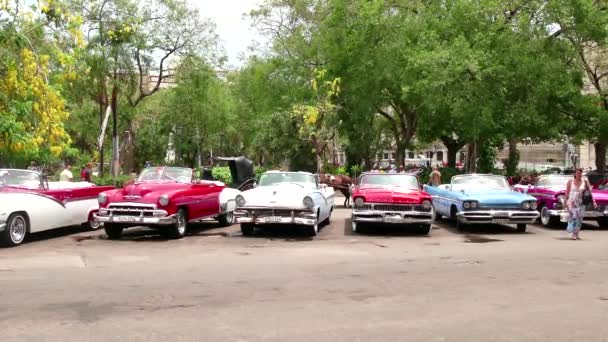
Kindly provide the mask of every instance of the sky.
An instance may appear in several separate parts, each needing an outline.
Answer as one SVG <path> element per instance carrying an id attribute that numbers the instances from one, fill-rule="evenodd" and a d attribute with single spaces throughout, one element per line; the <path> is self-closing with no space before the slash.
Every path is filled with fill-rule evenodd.
<path id="1" fill-rule="evenodd" d="M 251 21 L 242 15 L 257 7 L 261 0 L 188 0 L 198 8 L 202 16 L 210 19 L 215 22 L 217 26 L 216 30 L 221 40 L 221 43 L 227 53 L 229 65 L 240 67 L 243 63 L 239 59 L 239 54 L 246 52 L 247 48 L 253 40 L 261 40 L 255 29 L 251 27 Z"/>

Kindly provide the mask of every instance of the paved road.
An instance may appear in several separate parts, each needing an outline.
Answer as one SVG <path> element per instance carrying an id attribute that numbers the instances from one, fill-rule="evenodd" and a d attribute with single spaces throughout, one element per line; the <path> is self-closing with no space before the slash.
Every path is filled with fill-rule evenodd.
<path id="1" fill-rule="evenodd" d="M 566 240 L 564 232 L 533 226 L 526 235 L 498 227 L 482 227 L 467 233 L 458 232 L 444 224 L 436 225 L 429 237 L 396 230 L 372 231 L 365 235 L 351 235 L 348 210 L 338 209 L 331 222 L 313 241 L 296 232 L 265 232 L 250 238 L 241 237 L 237 226 L 220 229 L 211 224 L 199 224 L 186 239 L 168 242 L 149 230 L 132 231 L 122 241 L 107 241 L 101 232 L 78 232 L 67 229 L 36 235 L 32 241 L 17 248 L 0 250 L 0 341 L 360 341 L 608 341 L 608 232 L 591 225 L 583 232 L 581 241 Z"/>

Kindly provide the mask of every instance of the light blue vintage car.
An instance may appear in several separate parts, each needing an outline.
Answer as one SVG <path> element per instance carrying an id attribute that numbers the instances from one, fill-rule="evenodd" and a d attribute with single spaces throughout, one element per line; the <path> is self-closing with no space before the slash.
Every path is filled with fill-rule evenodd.
<path id="1" fill-rule="evenodd" d="M 457 227 L 461 229 L 468 224 L 516 224 L 518 232 L 525 232 L 527 224 L 536 222 L 538 215 L 536 198 L 523 193 L 512 191 L 507 181 L 503 176 L 484 174 L 466 174 L 452 177 L 450 184 L 443 184 L 436 187 L 425 184 L 425 191 L 432 196 L 437 218 L 447 217 L 456 222 Z"/>

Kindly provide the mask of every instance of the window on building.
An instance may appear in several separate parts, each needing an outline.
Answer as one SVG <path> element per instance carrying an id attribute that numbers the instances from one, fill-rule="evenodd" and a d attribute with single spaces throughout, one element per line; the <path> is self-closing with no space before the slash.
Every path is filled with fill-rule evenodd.
<path id="1" fill-rule="evenodd" d="M 385 152 L 384 154 L 384 158 L 382 159 L 388 160 L 389 158 L 389 153 Z"/>
<path id="2" fill-rule="evenodd" d="M 407 154 L 409 159 L 414 159 L 415 157 L 414 152 L 410 152 L 412 151 L 408 152 L 408 154 Z"/>
<path id="3" fill-rule="evenodd" d="M 443 161 L 443 156 L 444 158 L 443 151 L 437 151 L 436 154 L 436 160 L 439 161 Z"/>
<path id="4" fill-rule="evenodd" d="M 391 159 L 393 159 L 394 160 L 396 156 L 396 153 L 392 152 L 394 153 L 391 153 Z"/>

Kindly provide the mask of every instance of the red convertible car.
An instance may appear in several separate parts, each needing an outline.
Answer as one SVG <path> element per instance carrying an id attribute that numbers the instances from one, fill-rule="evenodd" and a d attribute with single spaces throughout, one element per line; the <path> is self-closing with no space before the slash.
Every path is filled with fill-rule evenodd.
<path id="1" fill-rule="evenodd" d="M 120 189 L 104 192 L 98 196 L 99 210 L 95 217 L 96 221 L 104 223 L 104 228 L 110 240 L 120 238 L 124 229 L 136 226 L 147 226 L 158 227 L 169 238 L 180 238 L 185 235 L 188 222 L 194 221 L 206 218 L 216 218 L 222 226 L 232 225 L 234 218 L 233 213 L 236 207 L 235 197 L 241 192 L 235 189 L 227 188 L 224 183 L 215 181 L 199 181 L 194 179 L 193 170 L 189 168 L 173 167 L 152 167 L 144 170 L 135 182 Z"/>
<path id="2" fill-rule="evenodd" d="M 380 223 L 402 225 L 416 224 L 425 235 L 430 232 L 434 216 L 434 212 L 431 195 L 421 190 L 417 179 L 414 175 L 404 174 L 387 174 L 365 173 L 360 176 L 352 195 L 354 202 L 352 214 L 352 232 L 357 232 L 362 224 L 369 223 Z"/>

